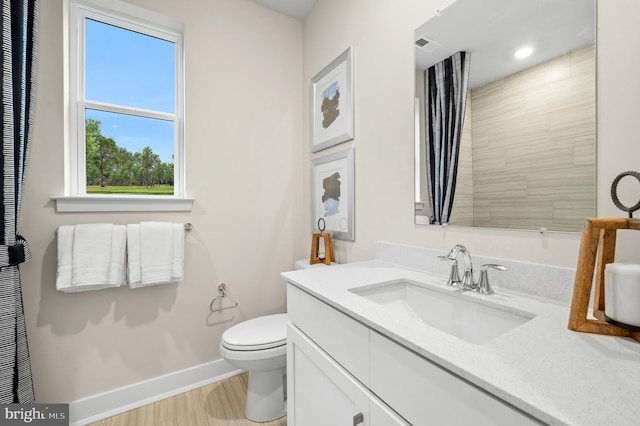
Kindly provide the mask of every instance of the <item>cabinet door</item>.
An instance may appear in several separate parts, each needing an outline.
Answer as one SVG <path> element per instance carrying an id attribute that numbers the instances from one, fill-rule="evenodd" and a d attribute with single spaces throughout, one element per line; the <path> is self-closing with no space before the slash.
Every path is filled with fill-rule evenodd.
<path id="1" fill-rule="evenodd" d="M 325 426 L 329 425 L 370 426 L 369 411 L 370 398 L 372 394 L 344 370 L 330 357 L 294 326 L 289 323 L 288 330 L 287 386 L 288 390 L 288 426 Z"/>
<path id="2" fill-rule="evenodd" d="M 370 426 L 412 426 L 408 423 L 392 410 L 383 402 L 374 396 L 370 399 Z"/>

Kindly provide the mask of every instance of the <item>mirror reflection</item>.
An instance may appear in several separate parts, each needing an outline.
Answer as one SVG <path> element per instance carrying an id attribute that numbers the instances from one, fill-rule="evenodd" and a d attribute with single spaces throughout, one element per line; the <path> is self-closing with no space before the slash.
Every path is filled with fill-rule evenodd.
<path id="1" fill-rule="evenodd" d="M 580 232 L 585 218 L 595 216 L 596 115 L 595 98 L 595 0 L 458 0 L 416 30 L 416 117 L 415 204 L 416 224 L 440 223 L 431 207 L 434 197 L 428 186 L 434 175 L 455 173 L 453 199 L 450 218 L 441 221 L 455 225 L 496 228 L 524 229 Z M 470 62 L 463 121 L 460 133 L 456 168 L 443 167 L 434 173 L 433 157 L 441 154 L 430 147 L 434 138 L 430 124 L 429 69 L 433 69 L 458 52 L 468 52 Z M 446 194 L 436 192 L 435 198 L 446 198 Z"/>

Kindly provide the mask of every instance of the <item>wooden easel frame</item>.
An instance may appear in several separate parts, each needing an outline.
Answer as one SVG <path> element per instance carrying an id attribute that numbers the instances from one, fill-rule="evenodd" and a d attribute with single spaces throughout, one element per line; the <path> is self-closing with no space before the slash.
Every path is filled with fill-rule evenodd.
<path id="1" fill-rule="evenodd" d="M 328 233 L 322 233 L 318 233 L 312 234 L 312 241 L 310 257 L 310 264 L 325 263 L 323 264 L 330 265 L 335 260 L 333 248 L 331 235 Z M 325 250 L 325 257 L 320 259 L 319 254 L 319 242 L 321 238 L 324 244 Z"/>
<path id="2" fill-rule="evenodd" d="M 604 316 L 605 297 L 604 292 L 604 275 L 605 265 L 614 262 L 615 255 L 616 235 L 618 229 L 640 230 L 640 219 L 610 218 L 595 218 L 586 220 L 582 236 L 573 294 L 568 328 L 575 331 L 617 336 L 629 337 L 640 342 L 640 333 L 616 326 L 605 321 Z M 593 313 L 595 319 L 587 318 L 588 307 L 590 300 L 595 271 L 595 287 Z"/>

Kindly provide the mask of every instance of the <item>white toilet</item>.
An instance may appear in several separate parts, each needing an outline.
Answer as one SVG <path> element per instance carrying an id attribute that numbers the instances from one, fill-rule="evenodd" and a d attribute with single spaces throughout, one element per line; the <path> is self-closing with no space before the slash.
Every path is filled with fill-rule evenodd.
<path id="1" fill-rule="evenodd" d="M 220 348 L 220 354 L 227 362 L 240 369 L 249 371 L 248 389 L 245 416 L 255 422 L 264 422 L 274 420 L 286 415 L 286 332 L 287 314 L 276 314 L 259 317 L 242 322 L 231 327 L 223 333 Z M 328 266 L 323 264 L 310 265 L 308 260 L 295 261 L 294 269 Z"/>
<path id="2" fill-rule="evenodd" d="M 255 422 L 266 422 L 282 417 L 286 414 L 285 389 L 286 359 L 286 330 L 287 314 L 276 314 L 251 319 L 235 325 L 224 332 L 220 346 L 220 354 L 227 362 L 240 369 L 249 371 L 249 377 L 245 416 Z"/>

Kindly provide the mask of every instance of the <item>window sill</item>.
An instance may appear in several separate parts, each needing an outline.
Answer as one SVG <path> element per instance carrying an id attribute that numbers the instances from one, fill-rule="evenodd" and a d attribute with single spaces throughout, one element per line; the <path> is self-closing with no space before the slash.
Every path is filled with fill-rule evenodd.
<path id="1" fill-rule="evenodd" d="M 56 212 L 134 212 L 165 211 L 188 212 L 192 211 L 194 199 L 190 198 L 181 198 L 170 196 L 137 196 L 115 195 L 89 195 L 85 196 L 53 196 L 50 198 L 56 202 Z"/>

